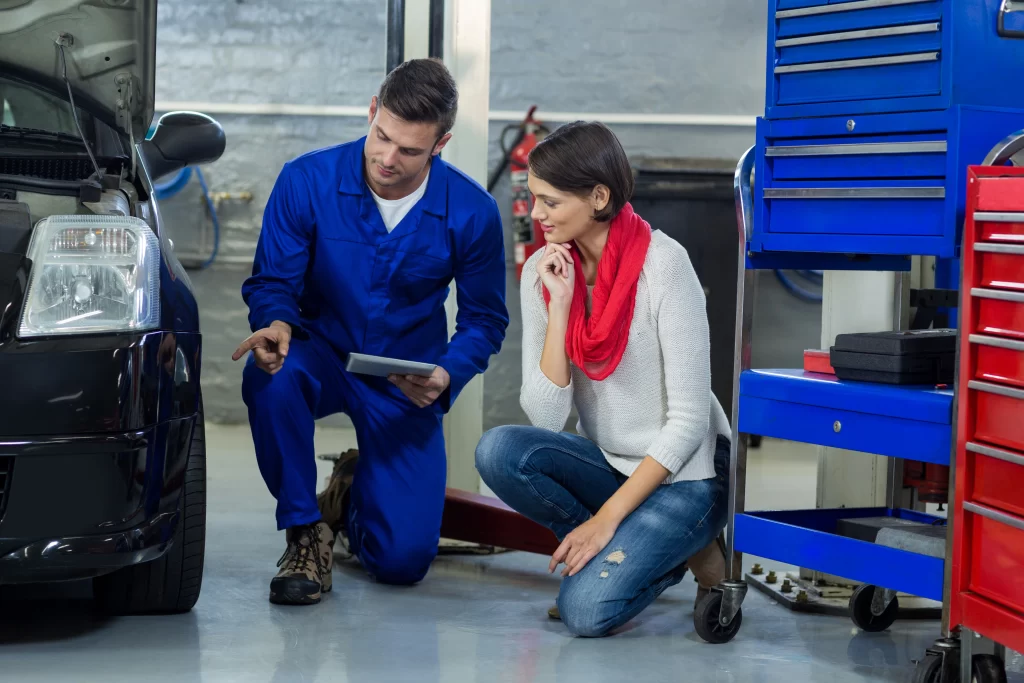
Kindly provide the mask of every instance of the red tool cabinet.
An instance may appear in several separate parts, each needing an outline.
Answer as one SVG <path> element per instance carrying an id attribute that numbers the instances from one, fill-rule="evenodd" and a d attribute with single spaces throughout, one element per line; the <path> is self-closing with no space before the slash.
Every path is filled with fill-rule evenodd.
<path id="1" fill-rule="evenodd" d="M 963 258 L 959 387 L 953 545 L 950 596 L 950 627 L 965 627 L 1015 651 L 1024 651 L 1024 167 L 973 167 L 969 170 Z"/>

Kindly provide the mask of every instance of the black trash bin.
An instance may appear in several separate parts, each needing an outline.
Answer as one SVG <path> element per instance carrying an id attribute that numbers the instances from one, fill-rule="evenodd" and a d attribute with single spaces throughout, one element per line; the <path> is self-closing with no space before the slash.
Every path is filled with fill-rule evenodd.
<path id="1" fill-rule="evenodd" d="M 712 390 L 729 416 L 731 412 L 732 396 L 736 300 L 738 235 L 733 190 L 734 160 L 635 158 L 633 162 L 636 187 L 632 201 L 634 209 L 656 229 L 675 239 L 685 247 L 705 292 L 710 330 Z"/>

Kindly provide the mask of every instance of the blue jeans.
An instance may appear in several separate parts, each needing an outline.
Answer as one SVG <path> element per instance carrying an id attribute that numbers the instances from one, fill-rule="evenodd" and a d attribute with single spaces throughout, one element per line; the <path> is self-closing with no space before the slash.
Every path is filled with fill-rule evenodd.
<path id="1" fill-rule="evenodd" d="M 680 582 L 686 573 L 685 561 L 712 542 L 724 528 L 727 512 L 727 486 L 730 445 L 727 438 L 719 437 L 714 459 L 716 478 L 660 486 L 620 525 L 609 545 L 580 572 L 563 580 L 557 603 L 563 622 L 572 633 L 586 637 L 601 637 L 631 620 L 667 588 Z M 628 478 L 612 469 L 595 443 L 570 433 L 556 433 L 532 427 L 506 426 L 486 432 L 476 451 L 476 464 L 483 481 L 511 508 L 552 530 L 560 540 L 598 511 Z"/>

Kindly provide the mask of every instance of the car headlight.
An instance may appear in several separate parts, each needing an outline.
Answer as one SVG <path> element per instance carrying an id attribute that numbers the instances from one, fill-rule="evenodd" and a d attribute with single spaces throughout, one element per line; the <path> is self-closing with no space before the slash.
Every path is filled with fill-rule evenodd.
<path id="1" fill-rule="evenodd" d="M 159 276 L 159 240 L 144 221 L 131 217 L 66 215 L 44 218 L 34 229 L 28 252 L 33 264 L 19 331 L 21 337 L 143 330 L 157 328 L 160 320 Z"/>

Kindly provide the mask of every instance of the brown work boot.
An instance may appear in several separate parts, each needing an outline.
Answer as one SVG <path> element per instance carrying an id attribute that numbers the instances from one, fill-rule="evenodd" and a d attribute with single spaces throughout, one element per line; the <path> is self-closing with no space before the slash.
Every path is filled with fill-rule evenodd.
<path id="1" fill-rule="evenodd" d="M 550 607 L 547 612 L 549 618 L 553 620 L 561 620 L 560 611 L 556 602 L 556 604 Z"/>
<path id="2" fill-rule="evenodd" d="M 288 546 L 278 563 L 280 570 L 271 583 L 269 600 L 276 604 L 306 605 L 320 603 L 322 592 L 329 592 L 332 588 L 332 576 L 334 535 L 327 524 L 320 522 L 315 524 L 290 528 L 286 532 Z"/>
<path id="3" fill-rule="evenodd" d="M 688 564 L 698 584 L 697 596 L 694 607 L 709 593 L 711 588 L 715 587 L 726 578 L 726 548 L 724 540 L 724 536 L 720 535 L 717 539 L 690 558 Z"/>
<path id="4" fill-rule="evenodd" d="M 346 527 L 349 496 L 353 481 L 359 453 L 358 449 L 351 449 L 341 454 L 335 462 L 333 471 L 327 487 L 316 498 L 323 522 L 327 524 L 334 533 L 344 538 L 347 536 Z"/>

